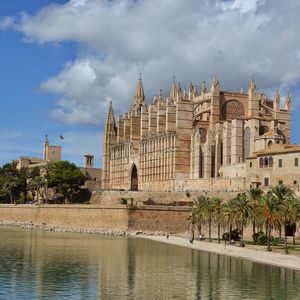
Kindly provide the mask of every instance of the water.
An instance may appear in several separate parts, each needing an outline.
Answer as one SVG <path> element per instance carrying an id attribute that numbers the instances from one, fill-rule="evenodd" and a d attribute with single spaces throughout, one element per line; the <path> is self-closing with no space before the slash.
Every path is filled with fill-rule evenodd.
<path id="1" fill-rule="evenodd" d="M 81 235 L 77 234 L 28 231 L 9 228 L 0 228 L 0 299 L 141 299 L 296 299 L 300 299 L 300 272 L 254 263 L 233 258 L 206 253 L 137 238 L 113 237 L 104 237 L 92 235 Z"/>

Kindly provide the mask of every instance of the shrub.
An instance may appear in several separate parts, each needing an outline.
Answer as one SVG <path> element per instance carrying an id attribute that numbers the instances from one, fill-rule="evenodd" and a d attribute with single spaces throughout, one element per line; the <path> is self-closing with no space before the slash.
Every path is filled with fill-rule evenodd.
<path id="1" fill-rule="evenodd" d="M 272 246 L 278 246 L 280 244 L 280 240 L 277 236 L 276 238 L 272 238 Z"/>
<path id="2" fill-rule="evenodd" d="M 235 229 L 231 231 L 231 240 L 237 241 L 241 240 L 240 233 L 241 235 L 241 233 L 240 229 Z M 223 233 L 222 239 L 228 241 L 229 241 L 229 232 L 224 232 L 226 233 Z"/>
<path id="3" fill-rule="evenodd" d="M 267 235 L 263 233 L 259 235 L 257 241 L 258 245 L 266 245 L 267 243 Z"/>
<path id="4" fill-rule="evenodd" d="M 267 235 L 263 232 L 261 231 L 252 235 L 254 243 L 254 244 L 261 245 L 267 245 Z M 277 242 L 277 237 L 275 240 L 272 236 L 271 239 L 272 244 L 275 243 L 279 243 L 279 239 Z"/>
<path id="5" fill-rule="evenodd" d="M 252 235 L 253 240 L 254 244 L 258 244 L 258 240 L 259 236 L 264 234 L 264 232 L 260 231 L 261 232 L 257 232 Z"/>

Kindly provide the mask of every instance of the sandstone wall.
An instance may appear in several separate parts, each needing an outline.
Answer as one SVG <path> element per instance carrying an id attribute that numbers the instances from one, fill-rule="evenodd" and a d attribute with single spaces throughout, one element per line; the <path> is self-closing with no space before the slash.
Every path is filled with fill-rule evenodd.
<path id="1" fill-rule="evenodd" d="M 180 232 L 185 232 L 187 229 L 187 218 L 189 213 L 187 208 L 163 208 L 161 207 L 148 209 L 150 208 L 129 209 L 125 206 L 105 207 L 90 205 L 45 205 L 41 206 L 27 205 L 0 205 L 0 223 L 9 221 L 12 222 L 31 222 L 35 225 L 41 225 L 44 223 L 48 226 L 60 226 L 65 227 L 120 230 L 132 231 L 139 230 L 159 231 Z"/>
<path id="2" fill-rule="evenodd" d="M 238 192 L 225 192 L 225 188 L 223 192 L 217 191 L 209 191 L 205 189 L 195 192 L 193 191 L 189 192 L 185 191 L 184 186 L 186 181 L 182 181 L 183 191 L 173 192 L 149 192 L 137 191 L 139 192 L 131 191 L 111 191 L 93 192 L 91 200 L 91 204 L 109 205 L 120 204 L 120 200 L 123 198 L 133 198 L 133 204 L 142 205 L 149 200 L 156 204 L 172 204 L 176 205 L 178 204 L 189 203 L 201 195 L 205 195 L 211 197 L 219 197 L 225 200 L 227 200 L 236 196 Z M 219 180 L 219 183 L 223 183 L 225 187 L 227 182 L 226 180 Z"/>
<path id="3" fill-rule="evenodd" d="M 181 233 L 185 232 L 188 228 L 188 223 L 187 219 L 189 215 L 189 210 L 186 208 L 179 208 L 172 208 L 168 210 L 164 209 L 156 208 L 148 208 L 133 210 L 129 210 L 129 226 L 130 230 L 135 230 L 158 231 L 163 231 L 173 233 Z"/>
<path id="4" fill-rule="evenodd" d="M 32 222 L 34 224 L 43 224 L 59 226 L 72 227 L 99 228 L 121 230 L 128 230 L 128 210 L 122 207 L 110 208 L 90 206 L 76 205 L 65 205 L 61 206 L 55 205 L 45 205 L 41 206 L 25 205 L 0 205 L 0 221 Z"/>

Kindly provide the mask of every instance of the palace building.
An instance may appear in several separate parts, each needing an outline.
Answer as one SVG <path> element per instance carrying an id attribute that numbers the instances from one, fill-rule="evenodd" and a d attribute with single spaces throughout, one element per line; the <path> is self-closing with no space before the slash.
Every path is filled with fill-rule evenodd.
<path id="1" fill-rule="evenodd" d="M 289 94 L 286 98 L 282 108 L 279 92 L 275 93 L 274 99 L 268 99 L 266 95 L 257 91 L 255 83 L 251 80 L 248 93 L 225 90 L 221 90 L 219 80 L 214 77 L 210 89 L 207 89 L 204 81 L 199 92 L 196 85 L 190 84 L 187 92 L 181 89 L 180 83 L 173 82 L 171 88 L 169 96 L 164 96 L 161 90 L 158 96 L 154 97 L 152 103 L 146 103 L 142 81 L 140 77 L 137 85 L 137 89 L 129 111 L 116 119 L 113 110 L 112 102 L 110 102 L 106 119 L 103 146 L 102 187 L 106 189 L 117 189 L 151 191 L 192 191 L 196 190 L 235 191 L 243 190 L 253 186 L 271 184 L 271 180 L 267 182 L 262 172 L 266 168 L 260 168 L 261 156 L 265 153 L 281 153 L 280 148 L 286 152 L 296 152 L 284 147 L 290 144 L 291 110 L 291 100 Z"/>

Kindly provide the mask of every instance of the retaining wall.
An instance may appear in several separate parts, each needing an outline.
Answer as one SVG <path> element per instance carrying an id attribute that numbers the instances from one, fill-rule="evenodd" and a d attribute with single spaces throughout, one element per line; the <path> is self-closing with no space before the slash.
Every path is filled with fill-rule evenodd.
<path id="1" fill-rule="evenodd" d="M 38 206 L 32 205 L 0 205 L 0 221 L 21 222 L 31 222 L 35 225 L 42 225 L 43 223 L 54 226 L 90 228 L 132 231 L 139 230 L 181 232 L 185 232 L 187 229 L 188 208 L 164 208 L 160 207 L 156 208 L 147 208 L 129 209 L 123 205 L 104 207 L 93 205 L 42 205 Z"/>

